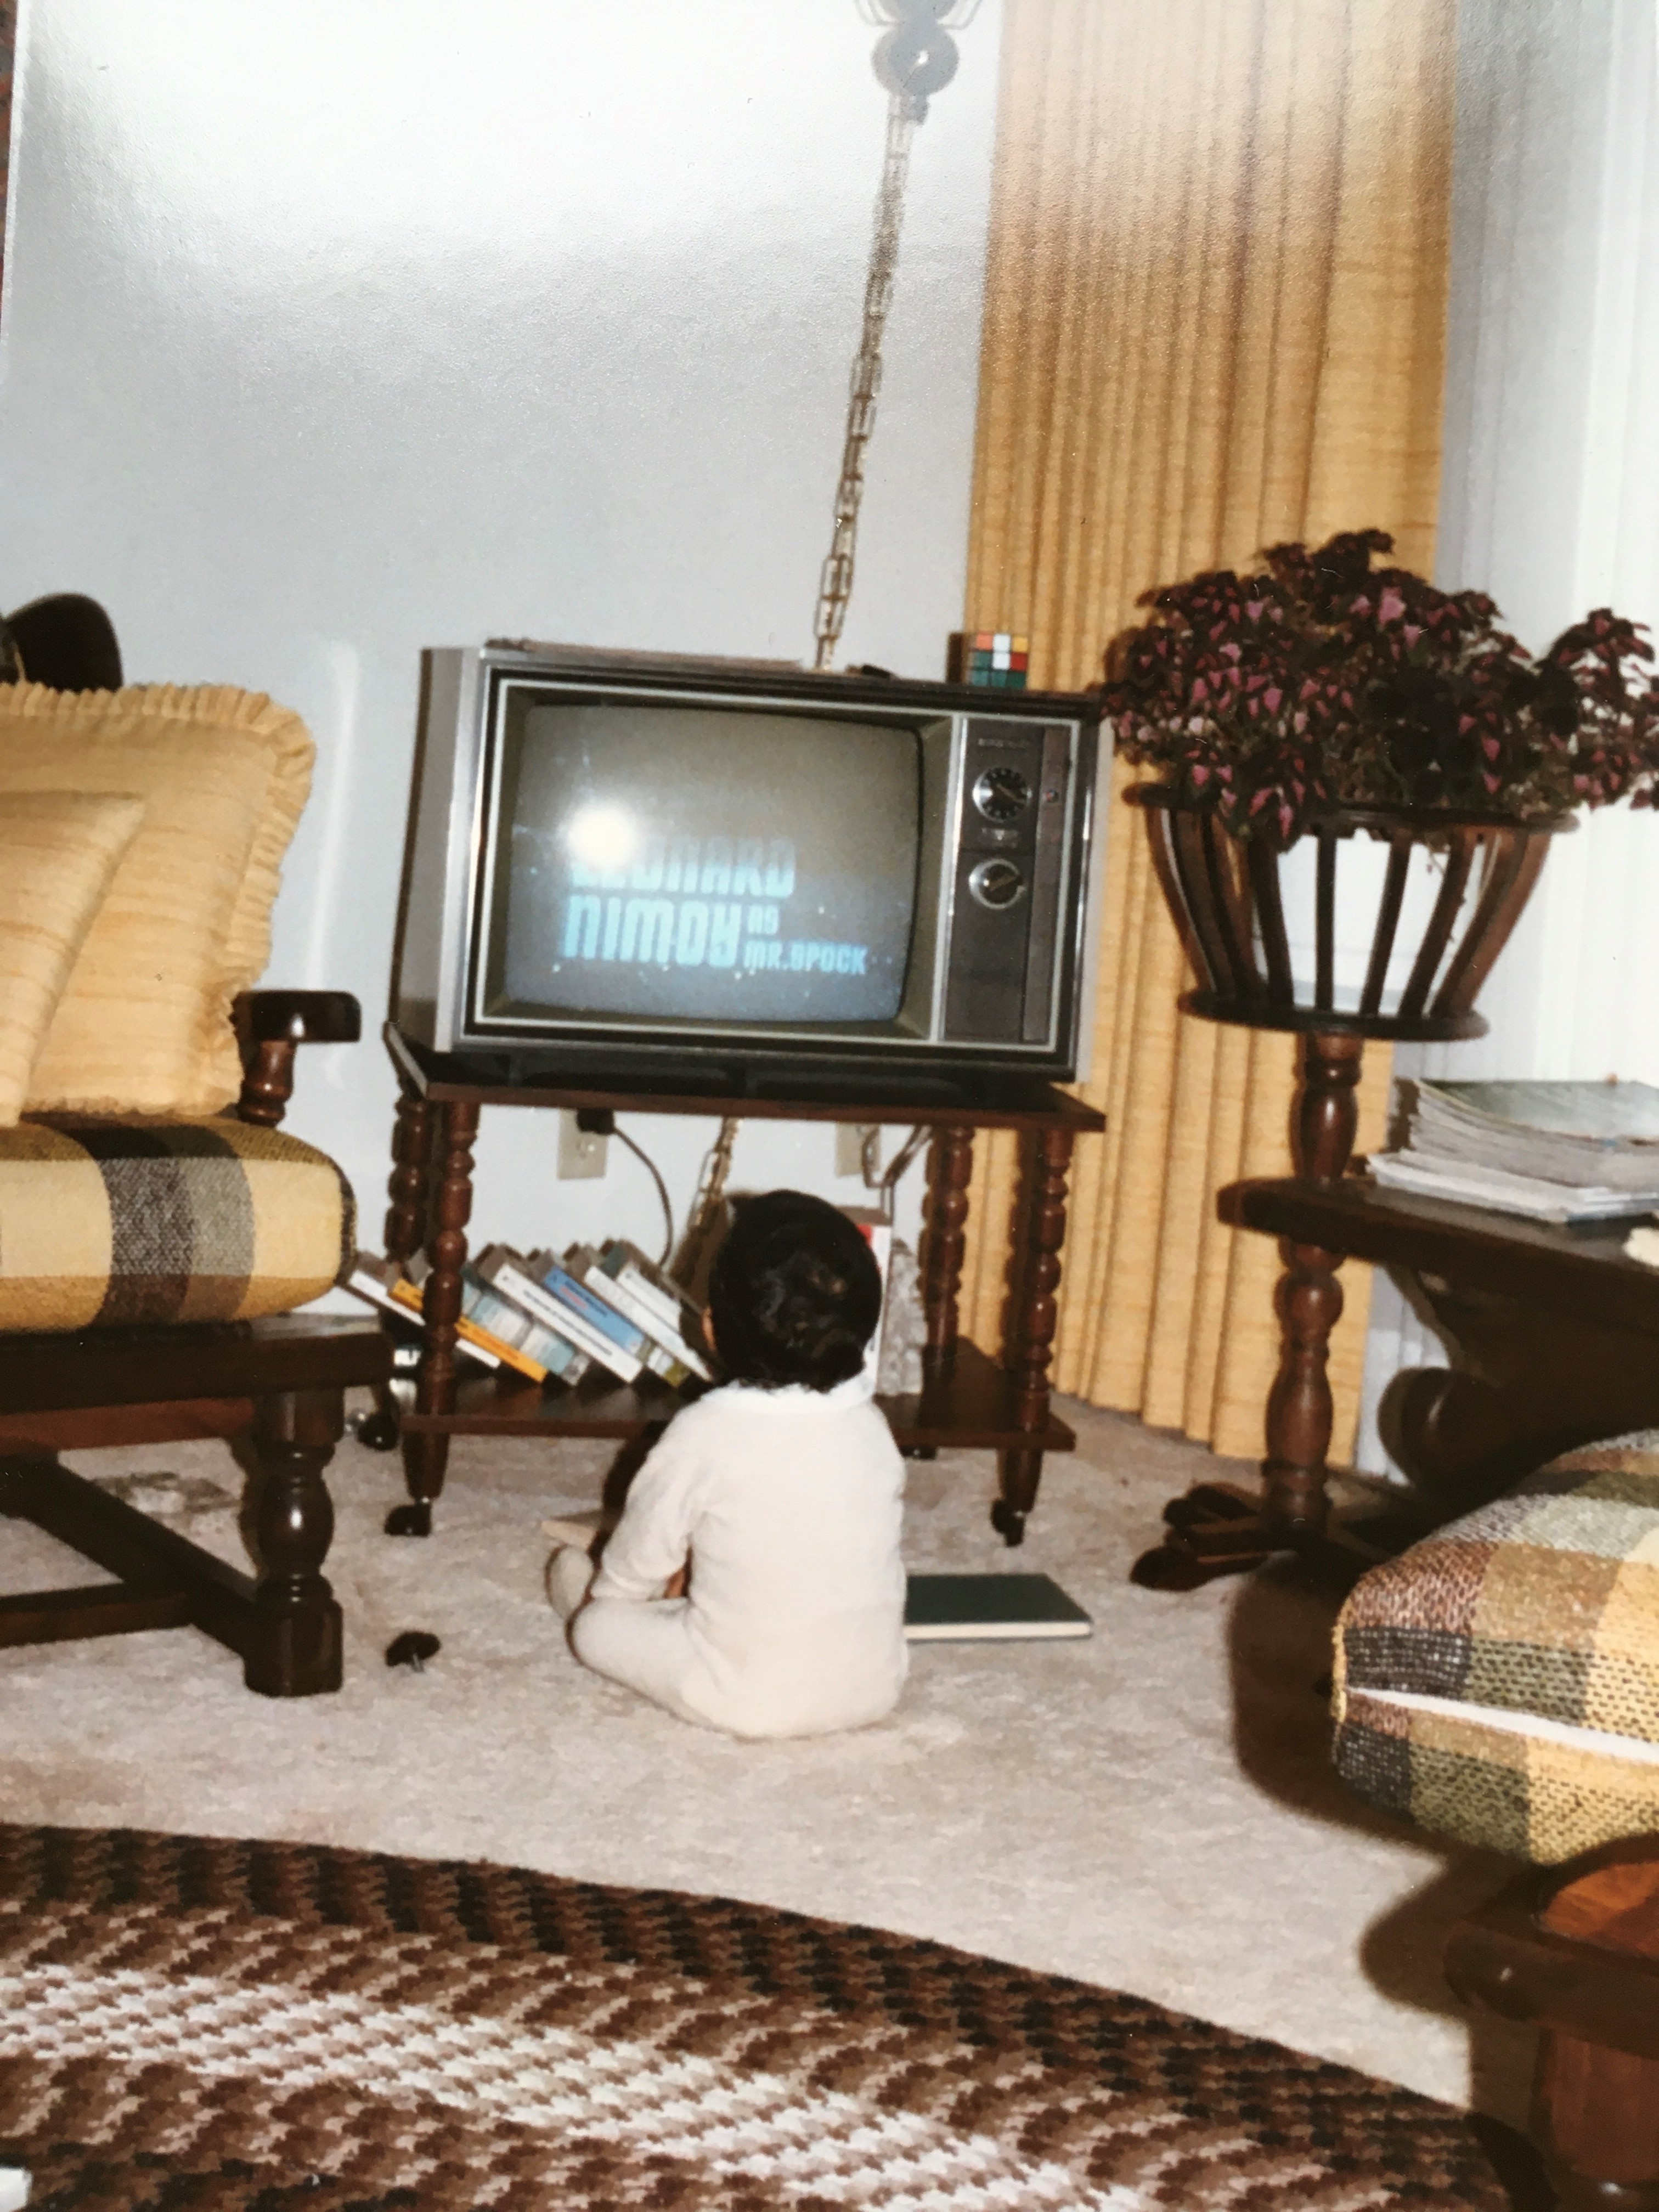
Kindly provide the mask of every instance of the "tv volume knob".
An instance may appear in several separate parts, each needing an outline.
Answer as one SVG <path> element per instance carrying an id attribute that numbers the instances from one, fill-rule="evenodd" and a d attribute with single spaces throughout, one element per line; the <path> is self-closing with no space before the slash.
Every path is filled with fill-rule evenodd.
<path id="1" fill-rule="evenodd" d="M 968 879 L 970 894 L 980 905 L 993 911 L 1004 910 L 1014 905 L 1023 895 L 1025 886 L 1024 875 L 1018 866 L 1010 859 L 992 858 L 981 861 L 972 870 Z"/>

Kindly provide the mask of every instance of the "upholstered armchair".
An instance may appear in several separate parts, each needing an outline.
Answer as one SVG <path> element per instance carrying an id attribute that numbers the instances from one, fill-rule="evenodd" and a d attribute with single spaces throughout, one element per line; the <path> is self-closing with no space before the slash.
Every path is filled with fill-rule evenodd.
<path id="1" fill-rule="evenodd" d="M 1659 2212 L 1659 1451 L 1640 1439 L 1576 1450 L 1358 1580 L 1337 1624 L 1335 1760 L 1346 1780 L 1374 1803 L 1434 1831 L 1526 1862 L 1531 1871 L 1454 1930 L 1446 1966 L 1458 1992 L 1541 2029 L 1533 2130 L 1564 2207 Z"/>
<path id="2" fill-rule="evenodd" d="M 123 687 L 114 632 L 94 602 L 64 599 L 25 609 L 0 642 L 0 1513 L 33 1522 L 115 1578 L 72 1589 L 0 1596 L 0 1649 L 165 1627 L 194 1627 L 240 1654 L 248 1686 L 276 1697 L 331 1691 L 341 1680 L 341 1613 L 322 1571 L 333 1524 L 324 1472 L 342 1431 L 346 1388 L 385 1383 L 390 1349 L 375 1324 L 295 1311 L 335 1284 L 352 1258 L 352 1194 L 327 1156 L 279 1130 L 300 1042 L 355 1041 L 359 1009 L 346 994 L 257 991 L 281 861 L 307 794 L 313 745 L 296 715 L 227 687 Z M 247 1504 L 256 1571 L 238 1571 L 58 1462 L 60 1451 L 207 1437 L 246 1441 L 256 1472 Z"/>

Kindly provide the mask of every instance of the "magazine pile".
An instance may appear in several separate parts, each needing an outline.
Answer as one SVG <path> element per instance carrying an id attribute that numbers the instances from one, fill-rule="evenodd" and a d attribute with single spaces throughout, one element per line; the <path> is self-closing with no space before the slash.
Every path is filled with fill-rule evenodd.
<path id="1" fill-rule="evenodd" d="M 675 1388 L 691 1378 L 712 1379 L 700 1310 L 664 1272 L 626 1240 L 613 1240 L 602 1249 L 574 1244 L 560 1258 L 549 1252 L 522 1254 L 501 1243 L 485 1248 L 463 1270 L 458 1352 L 486 1368 L 509 1368 L 539 1383 L 553 1378 L 574 1385 L 593 1366 L 627 1384 L 647 1372 Z M 419 1320 L 427 1266 L 418 1255 L 404 1266 L 359 1252 L 345 1286 L 367 1302 L 404 1319 Z"/>
<path id="2" fill-rule="evenodd" d="M 1630 1220 L 1659 1211 L 1659 1089 L 1634 1081 L 1430 1081 L 1404 1084 L 1405 1141 L 1395 1150 L 1370 1156 L 1370 1174 L 1382 1188 L 1487 1207 L 1559 1225 Z"/>

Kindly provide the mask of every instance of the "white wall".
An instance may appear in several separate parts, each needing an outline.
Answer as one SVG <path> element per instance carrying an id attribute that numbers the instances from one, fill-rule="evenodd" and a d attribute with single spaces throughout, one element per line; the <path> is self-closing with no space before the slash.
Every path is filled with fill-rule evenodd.
<path id="1" fill-rule="evenodd" d="M 1535 651 L 1592 606 L 1604 605 L 1659 628 L 1659 72 L 1654 0 L 1462 0 L 1448 381 L 1437 581 L 1489 591 L 1522 641 Z M 1618 808 L 1588 816 L 1554 845 L 1528 912 L 1480 1000 L 1492 1030 L 1480 1042 L 1399 1050 L 1396 1072 L 1468 1079 L 1623 1077 L 1659 1085 L 1659 990 L 1653 981 L 1659 937 L 1659 814 Z M 1443 1363 L 1443 1352 L 1380 1274 L 1373 1304 L 1359 1464 L 1385 1467 L 1374 1423 L 1376 1398 L 1400 1366 Z"/>
<path id="2" fill-rule="evenodd" d="M 268 981 L 355 990 L 372 1033 L 384 1015 L 422 647 L 524 633 L 610 646 L 809 655 L 886 113 L 868 62 L 875 34 L 850 0 L 299 0 L 281 7 L 188 0 L 23 0 L 0 351 L 0 605 L 58 587 L 89 591 L 112 612 L 132 680 L 235 681 L 300 709 L 319 744 L 314 795 L 288 865 Z M 919 131 L 845 658 L 936 677 L 962 604 L 1000 0 L 988 0 L 962 38 L 962 69 Z M 618 1231 L 654 1243 L 660 1216 L 643 1171 L 615 1146 L 605 1182 L 554 1183 L 552 1116 L 486 1115 L 474 1224 L 524 1243 Z M 381 1046 L 307 1054 L 290 1127 L 330 1147 L 351 1176 L 377 1243 L 394 1085 Z M 830 1130 L 749 1123 L 738 1146 L 736 1187 L 792 1182 L 837 1196 Z M 631 1124 L 662 1160 L 682 1215 L 714 1123 Z"/>

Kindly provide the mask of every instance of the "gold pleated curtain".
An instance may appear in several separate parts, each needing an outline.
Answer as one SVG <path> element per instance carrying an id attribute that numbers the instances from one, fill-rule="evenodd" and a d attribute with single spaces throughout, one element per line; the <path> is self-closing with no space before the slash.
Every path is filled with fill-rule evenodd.
<path id="1" fill-rule="evenodd" d="M 1399 561 L 1431 569 L 1444 355 L 1455 0 L 1007 0 L 988 271 L 966 624 L 1029 633 L 1033 684 L 1074 689 L 1098 681 L 1103 652 L 1148 586 L 1251 557 L 1263 545 L 1376 524 L 1393 532 Z M 1139 817 L 1117 797 L 1134 774 L 1117 767 L 1106 806 L 1107 865 L 1088 1099 L 1109 1115 L 1108 1134 L 1082 1140 L 1076 1157 L 1053 1379 L 1060 1389 L 1247 1456 L 1262 1451 L 1264 1402 L 1278 1360 L 1274 1246 L 1216 1223 L 1214 1192 L 1241 1176 L 1288 1172 L 1294 1040 L 1200 1022 L 1176 1012 L 1190 978 L 1152 873 Z M 1012 1138 L 979 1140 L 961 1308 L 964 1333 L 989 1348 L 1001 1338 L 1006 1223 L 1017 1173 Z M 1331 1361 L 1338 1461 L 1352 1449 L 1369 1300 L 1368 1272 L 1352 1263 Z M 1389 1054 L 1375 1045 L 1366 1052 L 1358 1143 L 1380 1141 Z"/>

